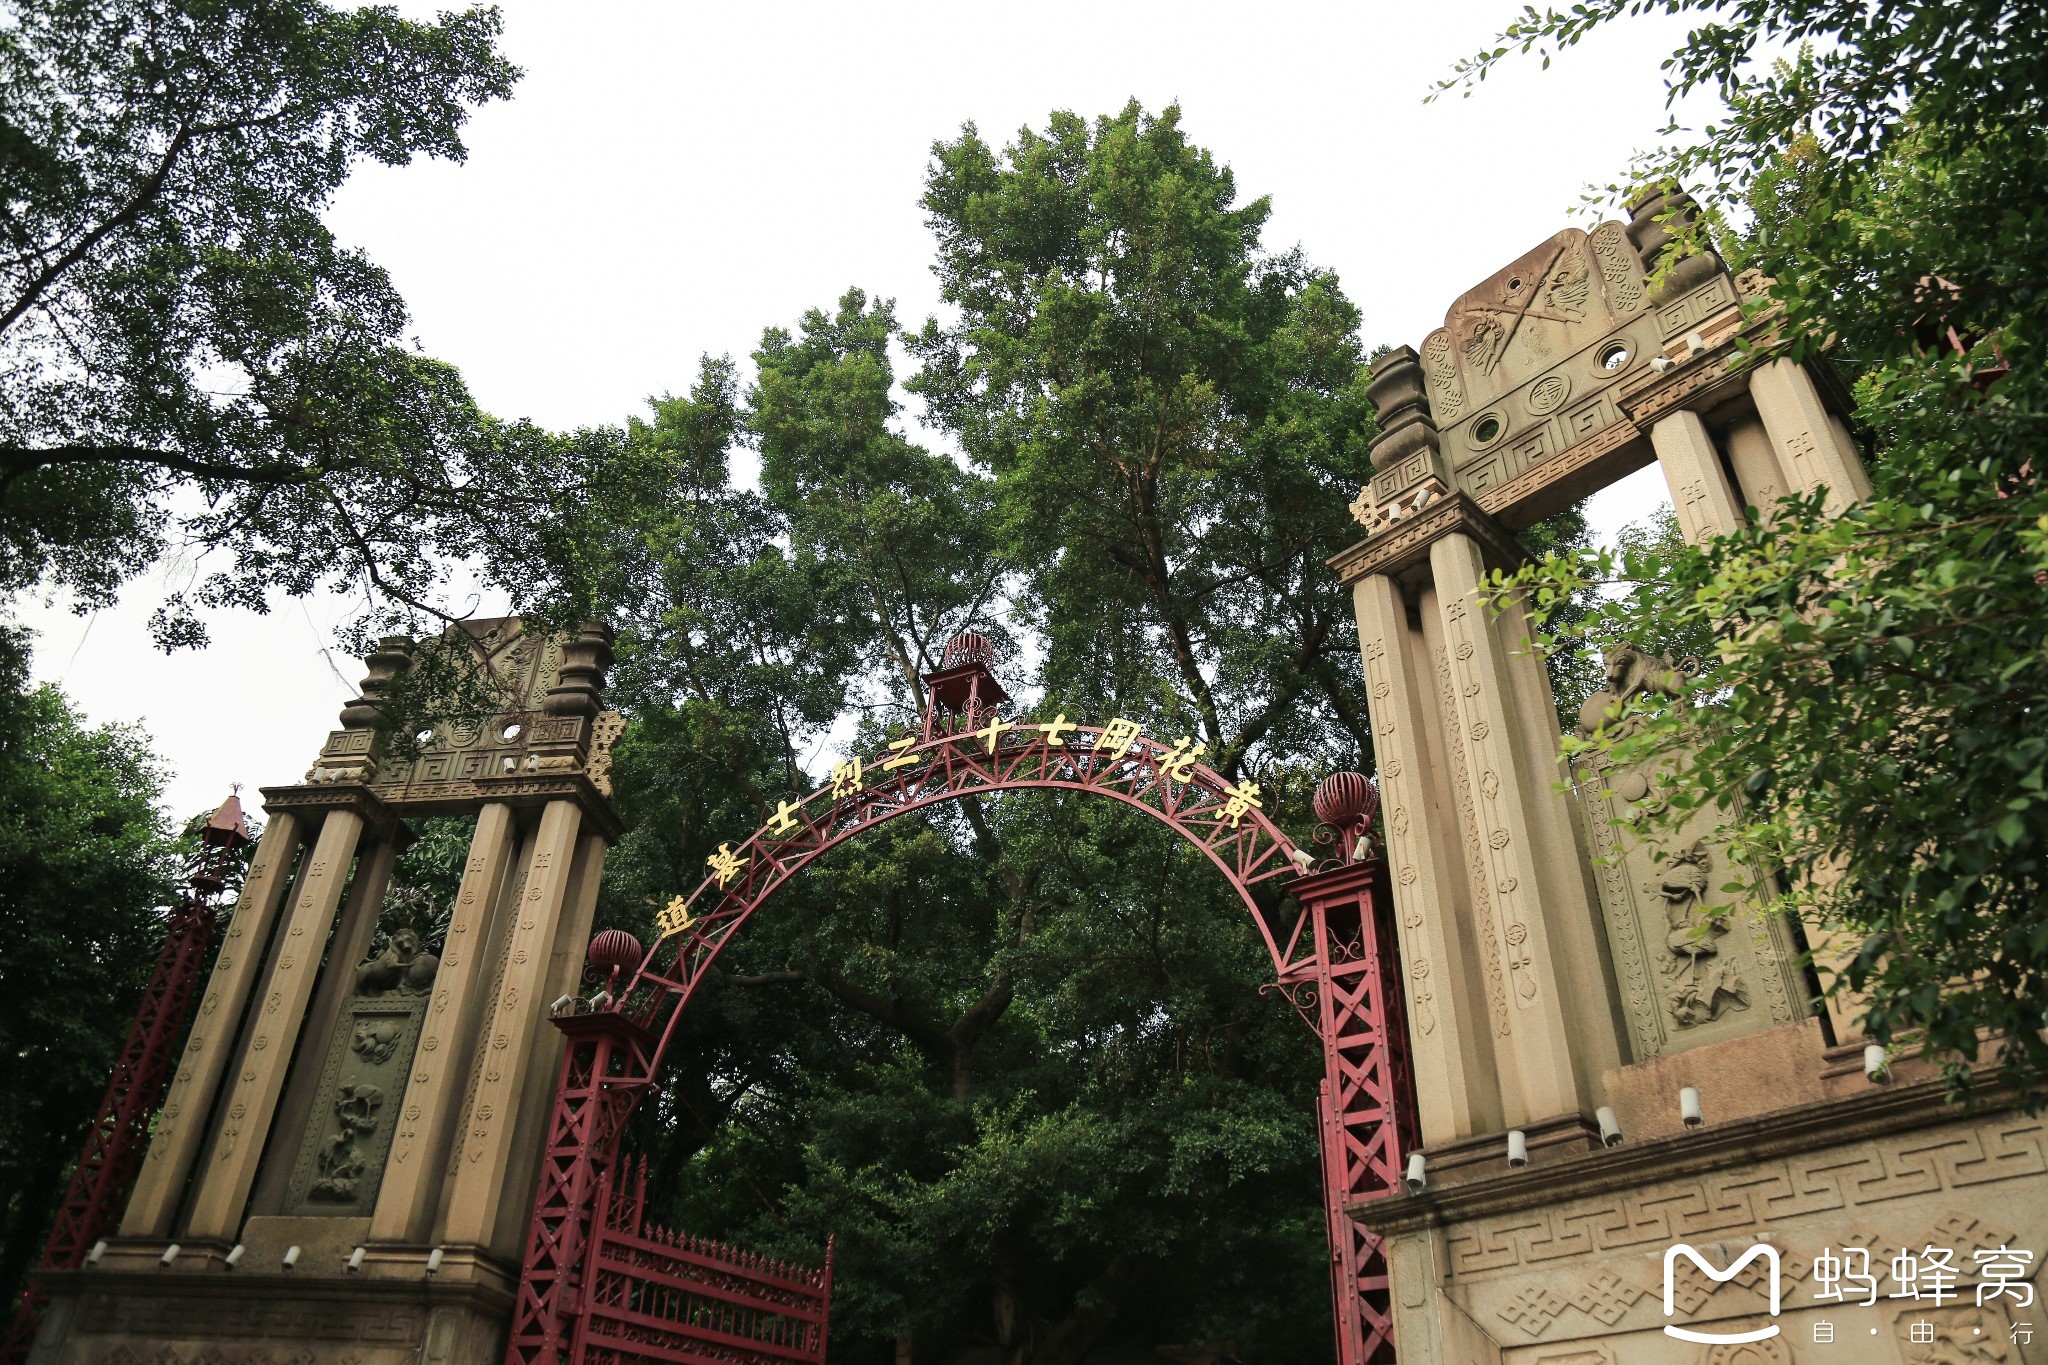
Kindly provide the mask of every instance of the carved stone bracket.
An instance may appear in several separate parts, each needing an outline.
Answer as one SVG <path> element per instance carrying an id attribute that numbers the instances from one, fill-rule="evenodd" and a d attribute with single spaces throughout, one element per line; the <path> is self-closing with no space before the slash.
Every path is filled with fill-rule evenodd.
<path id="1" fill-rule="evenodd" d="M 1486 513 L 1476 500 L 1461 493 L 1451 493 L 1397 523 L 1395 529 L 1349 548 L 1327 561 L 1346 586 L 1378 572 L 1400 577 L 1427 565 L 1430 545 L 1448 533 L 1461 532 L 1470 536 L 1481 546 L 1490 566 L 1511 570 L 1528 561 L 1529 554 L 1512 534 Z"/>
<path id="2" fill-rule="evenodd" d="M 353 781 L 261 788 L 264 811 L 273 816 L 286 812 L 303 815 L 332 810 L 348 810 L 362 817 L 367 834 L 380 840 L 401 837 L 399 815 L 366 786 Z"/>

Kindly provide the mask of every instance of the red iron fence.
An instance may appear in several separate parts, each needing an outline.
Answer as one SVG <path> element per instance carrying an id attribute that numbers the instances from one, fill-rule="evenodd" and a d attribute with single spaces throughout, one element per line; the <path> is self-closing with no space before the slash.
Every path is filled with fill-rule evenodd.
<path id="1" fill-rule="evenodd" d="M 610 1172 L 600 1179 L 597 1222 L 585 1266 L 584 1299 L 570 1358 L 592 1365 L 626 1365 L 649 1361 L 665 1365 L 823 1365 L 826 1355 L 833 1263 L 832 1243 L 828 1243 L 823 1267 L 805 1267 L 645 1223 L 645 1161 L 614 1190 Z"/>

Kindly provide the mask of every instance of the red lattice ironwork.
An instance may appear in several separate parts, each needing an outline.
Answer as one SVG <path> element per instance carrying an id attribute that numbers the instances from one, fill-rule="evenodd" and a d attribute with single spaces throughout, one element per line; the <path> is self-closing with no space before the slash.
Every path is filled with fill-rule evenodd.
<path id="1" fill-rule="evenodd" d="M 1120 801 L 1159 819 L 1200 850 L 1236 889 L 1274 963 L 1278 982 L 1322 1038 L 1332 1078 L 1403 1076 L 1399 1063 L 1383 1055 L 1405 1036 L 1388 1027 L 1383 1002 L 1398 998 L 1377 975 L 1394 960 L 1380 949 L 1333 964 L 1328 954 L 1352 942 L 1343 927 L 1373 913 L 1370 894 L 1286 918 L 1276 912 L 1285 892 L 1318 883 L 1315 877 L 1293 882 L 1314 862 L 1266 817 L 1249 785 L 1234 785 L 1198 760 L 1201 750 L 1184 739 L 1170 745 L 1117 726 L 1003 719 L 998 709 L 1007 699 L 975 641 L 965 640 L 926 681 L 932 697 L 919 730 L 872 758 L 839 765 L 830 784 L 799 800 L 781 802 L 769 823 L 739 845 L 721 844 L 705 881 L 663 916 L 662 933 L 630 978 L 595 1009 L 583 1001 L 555 1022 L 568 1036 L 506 1357 L 507 1365 L 555 1365 L 571 1342 L 592 1273 L 596 1191 L 619 1164 L 619 1133 L 638 1099 L 653 1083 L 678 1021 L 724 948 L 763 904 L 804 867 L 853 836 L 900 815 L 973 796 L 1031 789 L 1079 791 Z M 1389 1191 L 1379 1167 L 1400 1154 L 1391 1133 L 1372 1143 L 1367 1130 L 1398 1108 L 1392 1085 L 1342 1079 L 1334 1112 L 1346 1143 L 1372 1155 L 1341 1160 L 1330 1197 L 1333 1210 Z M 1348 1250 L 1333 1267 L 1342 1301 L 1372 1276 L 1368 1261 Z M 1340 1328 L 1340 1365 L 1373 1365 L 1393 1358 L 1384 1331 L 1370 1348 L 1346 1349 Z M 1348 855 L 1371 814 L 1352 812 L 1354 828 L 1342 839 Z M 1377 1272 L 1378 1321 L 1384 1322 L 1384 1268 Z"/>
<path id="2" fill-rule="evenodd" d="M 1296 881 L 1292 889 L 1303 904 L 1316 947 L 1304 971 L 1281 980 L 1324 1043 L 1325 1073 L 1317 1107 L 1340 1365 L 1392 1362 L 1394 1353 L 1387 1264 L 1382 1240 L 1350 1217 L 1349 1207 L 1398 1192 L 1403 1154 L 1414 1145 L 1412 1083 L 1406 1063 L 1404 1009 L 1390 915 L 1375 913 L 1390 904 L 1382 859 L 1371 857 Z"/>
<path id="3" fill-rule="evenodd" d="M 227 871 L 238 851 L 251 842 L 238 797 L 231 795 L 204 826 L 183 897 L 169 913 L 165 938 L 99 1108 L 85 1134 L 82 1149 L 37 1267 L 38 1271 L 80 1268 L 93 1245 L 115 1227 L 146 1150 L 149 1124 L 169 1084 L 177 1051 L 190 1019 L 192 1001 L 217 926 L 214 900 L 227 883 Z M 30 1280 L 0 1351 L 0 1361 L 13 1365 L 28 1358 L 47 1298 L 36 1281 Z"/>
<path id="4" fill-rule="evenodd" d="M 601 1177 L 596 1201 L 606 1215 L 596 1223 L 588 1255 L 571 1357 L 598 1365 L 716 1361 L 723 1365 L 825 1365 L 833 1251 L 829 1240 L 823 1267 L 801 1267 L 712 1241 L 644 1224 L 646 1170 L 644 1158 L 631 1178 Z"/>

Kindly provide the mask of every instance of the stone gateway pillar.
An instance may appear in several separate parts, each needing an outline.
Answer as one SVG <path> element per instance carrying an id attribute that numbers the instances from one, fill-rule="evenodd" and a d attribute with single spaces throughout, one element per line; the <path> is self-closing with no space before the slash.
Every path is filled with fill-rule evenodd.
<path id="1" fill-rule="evenodd" d="M 1769 338 L 1773 319 L 1715 256 L 1677 251 L 1695 209 L 1682 193 L 1640 199 L 1629 221 L 1561 231 L 1461 295 L 1419 349 L 1397 348 L 1375 361 L 1370 391 L 1380 414 L 1373 481 L 1351 506 L 1366 538 L 1330 561 L 1353 594 L 1369 701 L 1426 1177 L 1424 1188 L 1353 1207 L 1352 1217 L 1386 1238 L 1397 1359 L 1404 1365 L 1775 1365 L 1841 1351 L 1858 1362 L 2048 1361 L 2048 1346 L 2019 1342 L 2010 1328 L 2027 1319 L 2048 1344 L 2034 1289 L 2048 1236 L 2048 1130 L 1995 1105 L 1971 1115 L 1949 1108 L 1925 1066 L 1900 1060 L 1873 1084 L 1853 1020 L 1823 1012 L 1799 926 L 1731 903 L 1711 813 L 1652 837 L 1639 818 L 1655 797 L 1654 773 L 1561 761 L 1556 704 L 1520 605 L 1495 613 L 1477 595 L 1485 576 L 1525 561 L 1516 532 L 1655 460 L 1687 537 L 1696 542 L 1770 515 L 1779 497 L 1820 492 L 1832 511 L 1868 496 L 1869 483 L 1845 420 L 1847 397 L 1826 364 L 1748 363 L 1746 346 Z M 1850 1309 L 1827 1295 L 1829 1270 L 1930 1249 L 1963 1268 L 1961 1297 Z M 1605 684 L 1580 719 L 1589 732 L 1618 700 L 1678 688 L 1674 663 L 1625 644 L 1607 653 Z M 2025 1286 L 1980 1300 L 1982 1258 L 1999 1245 L 2031 1252 Z M 1719 1270 L 1761 1244 L 1777 1258 L 1724 1284 L 1671 1249 L 1683 1244 Z"/>
<path id="2" fill-rule="evenodd" d="M 117 1235 L 90 1267 L 47 1276 L 52 1299 L 31 1360 L 116 1365 L 404 1365 L 501 1360 L 562 1034 L 541 1025 L 549 1000 L 578 989 L 605 852 L 620 829 L 609 802 L 609 749 L 624 726 L 600 699 L 611 636 L 601 625 L 549 636 L 508 618 L 464 623 L 425 644 L 388 638 L 368 660 L 369 674 L 301 784 L 265 789 L 265 825 Z M 391 875 L 416 819 L 435 815 L 473 820 L 470 849 L 454 904 L 421 919 Z M 392 690 L 432 650 L 484 698 L 401 746 L 388 731 Z"/>

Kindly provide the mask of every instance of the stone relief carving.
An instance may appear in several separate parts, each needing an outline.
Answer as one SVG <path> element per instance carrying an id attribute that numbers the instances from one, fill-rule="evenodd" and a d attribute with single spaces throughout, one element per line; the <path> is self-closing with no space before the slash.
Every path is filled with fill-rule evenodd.
<path id="1" fill-rule="evenodd" d="M 1431 403 L 1438 420 L 1447 424 L 1461 418 L 1465 404 L 1464 392 L 1459 380 L 1453 356 L 1453 342 L 1448 328 L 1439 328 L 1426 339 L 1422 351 L 1422 360 L 1428 384 Z"/>
<path id="2" fill-rule="evenodd" d="M 306 1343 L 347 1343 L 348 1348 L 413 1348 L 426 1328 L 426 1309 L 417 1306 L 380 1304 L 359 1299 L 316 1301 L 260 1295 L 185 1299 L 126 1293 L 88 1295 L 79 1315 L 80 1330 L 94 1336 L 138 1337 L 153 1345 L 166 1339 L 219 1341 L 223 1339 L 270 1342 L 281 1355 L 270 1359 L 303 1362 L 312 1349 Z M 345 1348 L 326 1358 L 336 1365 L 352 1365 L 356 1350 Z M 173 1349 L 151 1350 L 150 1360 L 176 1359 Z M 259 1347 L 241 1359 L 254 1360 L 266 1353 Z M 390 1359 L 389 1351 L 377 1350 L 379 1357 Z"/>
<path id="3" fill-rule="evenodd" d="M 401 1024 L 394 1020 L 382 1019 L 361 1021 L 357 1023 L 351 1043 L 351 1050 L 369 1065 L 376 1066 L 388 1061 L 395 1052 L 404 1032 Z"/>
<path id="4" fill-rule="evenodd" d="M 1544 306 L 1573 321 L 1582 320 L 1585 315 L 1590 286 L 1589 272 L 1582 260 L 1574 254 L 1566 257 L 1550 275 L 1546 287 Z"/>
<path id="5" fill-rule="evenodd" d="M 613 748 L 626 729 L 627 722 L 620 712 L 606 710 L 593 721 L 590 756 L 585 768 L 586 775 L 602 795 L 609 797 L 613 794 L 611 771 L 613 764 Z"/>
<path id="6" fill-rule="evenodd" d="M 1529 1211 L 1475 1220 L 1447 1231 L 1446 1264 L 1448 1275 L 1472 1278 L 1587 1259 L 1603 1266 L 1614 1264 L 1613 1253 L 1628 1248 L 1660 1251 L 1674 1241 L 1726 1238 L 1738 1229 L 1772 1230 L 1777 1242 L 1797 1220 L 1849 1210 L 1874 1210 L 1895 1226 L 1899 1215 L 1883 1207 L 1897 1200 L 1949 1193 L 1967 1206 L 1982 1207 L 1996 1185 L 2027 1189 L 2048 1172 L 2048 1124 L 2013 1116 L 1970 1126 L 1919 1131 L 1848 1147 L 1802 1152 L 1711 1172 L 1686 1186 L 1648 1185 Z M 1787 1265 L 1786 1283 L 1801 1278 Z"/>
<path id="7" fill-rule="evenodd" d="M 1474 891 L 1473 900 L 1477 913 L 1479 943 L 1492 1027 L 1496 1037 L 1508 1037 L 1511 1030 L 1498 930 L 1484 856 L 1470 832 L 1476 823 L 1477 815 L 1448 653 L 1441 646 L 1433 650 L 1439 688 L 1439 703 L 1446 730 L 1453 788 L 1460 811 L 1460 845 L 1465 853 Z"/>
<path id="8" fill-rule="evenodd" d="M 427 932 L 440 918 L 439 907 L 420 891 L 396 886 L 387 893 L 380 909 L 379 932 L 368 955 L 351 968 L 352 992 L 342 1006 L 327 1045 L 314 1102 L 287 1185 L 284 1213 L 329 1215 L 367 1213 L 380 1187 L 395 1123 L 441 961 L 427 945 Z"/>
<path id="9" fill-rule="evenodd" d="M 1670 659 L 1654 655 L 1631 642 L 1622 641 L 1604 650 L 1604 685 L 1582 704 L 1577 726 L 1579 736 L 1586 739 L 1604 724 L 1609 734 L 1626 735 L 1640 728 L 1640 721 L 1631 717 L 1613 718 L 1615 710 L 1648 695 L 1679 696 L 1682 691 L 1680 670 Z"/>
<path id="10" fill-rule="evenodd" d="M 1619 221 L 1609 221 L 1596 228 L 1589 239 L 1607 284 L 1612 305 L 1617 314 L 1627 315 L 1639 312 L 1646 303 L 1645 285 L 1635 253 L 1628 244 L 1624 227 Z"/>
<path id="11" fill-rule="evenodd" d="M 1496 895 L 1500 929 L 1500 958 L 1506 963 L 1512 1002 L 1521 1009 L 1533 1006 L 1541 994 L 1529 945 L 1529 928 L 1524 919 L 1523 899 L 1518 896 L 1517 855 L 1507 853 L 1513 837 L 1500 821 L 1499 780 L 1490 770 L 1482 770 L 1476 787 L 1485 804 L 1484 821 L 1493 826 L 1480 840 L 1477 820 L 1462 827 L 1477 885 L 1490 885 Z M 1447 716 L 1467 716 L 1466 733 L 1471 741 L 1484 741 L 1490 732 L 1484 713 L 1482 674 L 1473 662 L 1478 648 L 1471 636 L 1486 629 L 1484 621 L 1473 622 L 1463 601 L 1453 601 L 1443 611 L 1447 636 L 1454 640 L 1452 672 L 1463 680 L 1462 694 L 1448 696 Z M 1467 760 L 1472 767 L 1485 762 L 1485 750 L 1475 748 Z M 1474 815 L 1479 814 L 1467 790 L 1461 792 L 1461 801 Z"/>
<path id="12" fill-rule="evenodd" d="M 1710 1347 L 1701 1365 L 1793 1365 L 1793 1359 L 1788 1348 L 1780 1337 L 1764 1341 L 1734 1344 L 1726 1343 Z"/>
<path id="13" fill-rule="evenodd" d="M 439 965 L 439 958 L 424 948 L 419 930 L 409 925 L 392 932 L 384 949 L 361 962 L 356 969 L 357 995 L 375 997 L 389 993 L 424 994 L 430 990 Z"/>
<path id="14" fill-rule="evenodd" d="M 320 1357 L 310 1350 L 302 1350 L 281 1359 L 261 1347 L 242 1354 L 222 1352 L 210 1346 L 199 1350 L 192 1359 L 194 1365 L 317 1365 Z M 127 1344 L 123 1344 L 102 1352 L 95 1358 L 100 1365 L 184 1365 L 185 1358 L 172 1347 L 162 1347 L 146 1358 L 139 1355 Z M 353 1365 L 354 1356 L 342 1358 L 336 1365 Z"/>
<path id="15" fill-rule="evenodd" d="M 361 1143 L 377 1128 L 384 1097 L 381 1088 L 364 1082 L 341 1085 L 332 1107 L 340 1127 L 324 1142 L 316 1160 L 318 1176 L 308 1192 L 309 1199 L 352 1204 L 358 1197 L 357 1184 L 369 1167 Z"/>
<path id="16" fill-rule="evenodd" d="M 1475 322 L 1463 348 L 1467 363 L 1482 374 L 1490 374 L 1498 363 L 1505 348 L 1508 334 L 1506 328 L 1494 317 L 1482 317 Z"/>
<path id="17" fill-rule="evenodd" d="M 1710 855 L 1699 839 L 1667 857 L 1654 887 L 1646 883 L 1644 889 L 1661 898 L 1669 930 L 1664 943 L 1669 954 L 1660 968 L 1672 982 L 1666 994 L 1666 1008 L 1677 1027 L 1688 1028 L 1714 1020 L 1728 1007 L 1748 1008 L 1748 991 L 1733 964 L 1722 959 L 1718 942 L 1730 931 L 1725 919 L 1707 912 L 1705 902 L 1709 884 Z"/>
<path id="18" fill-rule="evenodd" d="M 1855 1290 L 1842 1303 L 1816 1298 L 1815 1260 L 1825 1247 L 1867 1247 L 1881 1294 L 1892 1287 L 1882 1276 L 1896 1249 L 1916 1250 L 1925 1244 L 1956 1249 L 1959 1274 L 1947 1306 L 1884 1298 L 1898 1350 L 1881 1357 L 1911 1365 L 1969 1365 L 2021 1359 L 2008 1331 L 2018 1295 L 1976 1305 L 1972 1251 L 2036 1243 L 2038 1229 L 1991 1226 L 1974 1215 L 1917 1209 L 1901 1227 L 1898 1200 L 1919 1198 L 1945 1187 L 1969 1202 L 2041 1207 L 2036 1191 L 2043 1168 L 2042 1126 L 2011 1119 L 1964 1134 L 1921 1131 L 1889 1137 L 1871 1149 L 1826 1148 L 1717 1172 L 1707 1178 L 1656 1182 L 1610 1199 L 1588 1196 L 1539 1213 L 1519 1211 L 1449 1229 L 1447 1272 L 1464 1285 L 1464 1306 L 1483 1314 L 1519 1358 L 1536 1365 L 1576 1358 L 1571 1352 L 1609 1350 L 1625 1333 L 1656 1332 L 1663 1320 L 1659 1248 L 1676 1239 L 1699 1243 L 1715 1264 L 1726 1264 L 1759 1239 L 1781 1247 L 1783 1311 L 1835 1318 L 1863 1305 Z M 1688 1318 L 1761 1321 L 1771 1285 L 1765 1263 L 1755 1260 L 1723 1284 L 1682 1262 L 1673 1297 L 1677 1310 Z M 1716 1344 L 1697 1355 L 1654 1354 L 1654 1358 L 1726 1365 L 1791 1365 L 1797 1347 L 1778 1355 L 1769 1342 Z M 1523 1253 L 1504 1264 L 1489 1253 L 1485 1273 L 1460 1272 L 1476 1245 L 1504 1251 L 1510 1243 Z M 1857 1220 L 1844 1224 L 1829 1217 L 1854 1209 Z M 1914 1323 L 1931 1323 L 1918 1340 L 1908 1335 Z M 1778 1343 L 1801 1340 L 1803 1322 Z M 1747 1236 L 1734 1230 L 1750 1219 Z"/>
<path id="19" fill-rule="evenodd" d="M 1676 1046 L 1689 1047 L 1799 1018 L 1808 991 L 1795 970 L 1796 950 L 1783 917 L 1734 912 L 1716 892 L 1711 814 L 1702 811 L 1663 835 L 1659 848 L 1643 842 L 1637 821 L 1665 806 L 1654 764 L 1623 769 L 1597 751 L 1573 762 L 1577 796 L 1597 863 L 1596 882 L 1637 1061 L 1659 1055 Z M 1581 707 L 1577 732 L 1625 736 L 1641 728 L 1641 717 L 1615 714 L 1648 697 L 1680 698 L 1689 667 L 1622 641 L 1604 651 L 1604 686 Z"/>

